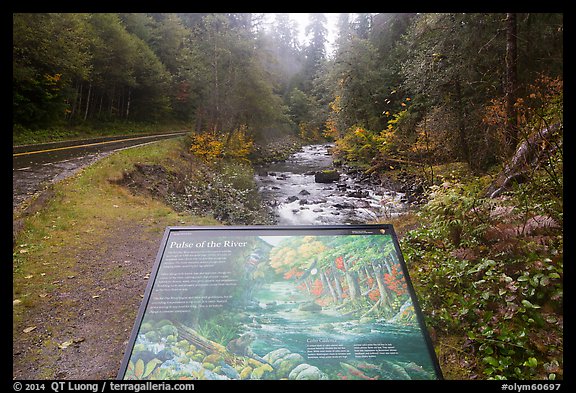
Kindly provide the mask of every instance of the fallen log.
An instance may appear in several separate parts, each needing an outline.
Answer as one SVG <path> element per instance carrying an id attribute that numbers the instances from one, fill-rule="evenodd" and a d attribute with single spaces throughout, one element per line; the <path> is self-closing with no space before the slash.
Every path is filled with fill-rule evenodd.
<path id="1" fill-rule="evenodd" d="M 226 347 L 220 344 L 210 340 L 202 336 L 195 330 L 179 322 L 174 323 L 178 331 L 178 336 L 186 340 L 198 348 L 203 350 L 207 353 L 219 353 L 227 364 L 232 365 L 241 364 L 245 356 L 251 358 L 251 362 L 256 366 L 261 366 L 266 362 L 261 359 L 259 359 L 251 354 L 236 354 L 232 352 Z"/>
<path id="2" fill-rule="evenodd" d="M 208 353 L 218 353 L 222 355 L 225 359 L 228 358 L 227 360 L 233 360 L 234 356 L 230 354 L 224 346 L 220 344 L 205 338 L 193 329 L 178 322 L 174 323 L 178 331 L 178 336 L 188 341 L 192 344 L 198 348 L 203 350 Z"/>
<path id="3" fill-rule="evenodd" d="M 557 123 L 533 133 L 520 144 L 512 157 L 498 176 L 489 186 L 484 193 L 484 197 L 496 198 L 513 185 L 521 183 L 529 179 L 529 175 L 536 169 L 540 167 L 556 150 L 562 146 L 562 137 L 563 123 Z"/>

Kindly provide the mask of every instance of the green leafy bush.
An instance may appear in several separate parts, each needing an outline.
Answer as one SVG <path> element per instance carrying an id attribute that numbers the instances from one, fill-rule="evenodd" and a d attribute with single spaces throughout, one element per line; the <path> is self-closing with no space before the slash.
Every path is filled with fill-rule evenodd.
<path id="1" fill-rule="evenodd" d="M 545 187 L 536 180 L 544 182 L 545 175 L 517 188 L 505 197 L 497 199 L 482 198 L 480 192 L 484 186 L 478 181 L 465 185 L 458 183 L 433 186 L 429 202 L 419 213 L 422 224 L 419 228 L 408 233 L 402 240 L 402 247 L 412 272 L 413 279 L 430 327 L 437 333 L 442 346 L 442 338 L 458 335 L 464 348 L 474 358 L 470 363 L 476 374 L 492 379 L 554 379 L 562 376 L 562 333 L 563 271 L 562 205 L 558 197 L 553 197 L 559 190 L 552 187 Z"/>

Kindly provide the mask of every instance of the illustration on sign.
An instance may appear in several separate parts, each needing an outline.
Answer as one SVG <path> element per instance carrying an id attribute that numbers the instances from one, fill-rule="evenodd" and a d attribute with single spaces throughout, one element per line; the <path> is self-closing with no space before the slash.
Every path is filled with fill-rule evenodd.
<path id="1" fill-rule="evenodd" d="M 441 374 L 422 321 L 392 226 L 365 226 L 293 228 L 249 227 L 240 229 L 168 228 L 119 375 L 123 379 L 224 379 L 241 380 L 254 379 L 331 380 L 440 379 Z"/>

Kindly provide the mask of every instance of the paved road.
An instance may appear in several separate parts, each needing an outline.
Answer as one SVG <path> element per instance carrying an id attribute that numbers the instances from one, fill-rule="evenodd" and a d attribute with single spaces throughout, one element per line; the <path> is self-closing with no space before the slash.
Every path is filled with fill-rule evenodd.
<path id="1" fill-rule="evenodd" d="M 185 135 L 185 131 L 141 136 L 128 136 L 104 137 L 74 141 L 49 143 L 38 145 L 17 146 L 13 148 L 13 210 L 33 195 L 45 188 L 47 184 L 64 178 L 71 175 L 80 169 L 118 150 L 153 142 L 160 140 Z"/>

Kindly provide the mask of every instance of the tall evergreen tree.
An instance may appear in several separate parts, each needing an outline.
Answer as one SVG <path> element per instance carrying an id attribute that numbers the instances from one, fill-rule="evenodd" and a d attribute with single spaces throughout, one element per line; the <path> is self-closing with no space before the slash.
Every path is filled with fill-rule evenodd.
<path id="1" fill-rule="evenodd" d="M 326 26 L 327 20 L 324 14 L 318 13 L 310 14 L 310 21 L 305 30 L 307 36 L 310 37 L 308 44 L 305 48 L 305 53 L 306 59 L 304 71 L 304 90 L 310 91 L 312 87 L 312 82 L 318 75 L 326 59 L 326 54 L 327 30 Z"/>

